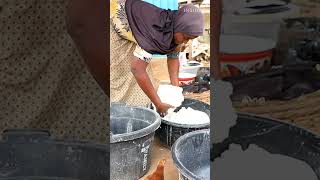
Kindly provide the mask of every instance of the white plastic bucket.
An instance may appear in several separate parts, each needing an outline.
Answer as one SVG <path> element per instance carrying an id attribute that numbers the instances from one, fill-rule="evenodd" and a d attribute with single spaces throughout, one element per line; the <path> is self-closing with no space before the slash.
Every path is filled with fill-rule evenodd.
<path id="1" fill-rule="evenodd" d="M 223 77 L 234 76 L 238 76 L 244 74 L 254 73 L 261 70 L 271 68 L 271 61 L 273 49 L 274 49 L 276 44 L 273 40 L 253 37 L 248 36 L 230 35 L 222 35 L 221 38 L 221 42 L 220 46 L 221 50 L 221 58 L 220 56 L 222 73 Z"/>
<path id="2" fill-rule="evenodd" d="M 242 15 L 236 15 L 228 13 L 229 14 L 223 14 L 222 27 L 222 34 L 228 34 L 243 35 L 252 36 L 271 39 L 277 42 L 278 40 L 278 36 L 281 24 L 285 18 L 294 17 L 299 14 L 299 8 L 296 6 L 288 3 L 287 7 L 291 9 L 280 13 L 268 14 L 264 14 Z"/>
<path id="3" fill-rule="evenodd" d="M 198 71 L 200 67 L 203 67 L 203 64 L 196 61 L 190 61 L 185 64 L 181 66 L 180 65 L 180 69 L 179 72 L 181 73 L 185 73 L 194 75 L 194 77 L 196 76 Z"/>

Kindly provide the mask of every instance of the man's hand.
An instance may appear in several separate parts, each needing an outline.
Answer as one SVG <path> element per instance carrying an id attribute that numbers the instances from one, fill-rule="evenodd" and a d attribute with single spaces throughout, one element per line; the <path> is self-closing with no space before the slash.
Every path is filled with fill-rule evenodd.
<path id="1" fill-rule="evenodd" d="M 174 107 L 168 104 L 164 103 L 160 103 L 160 104 L 156 106 L 157 110 L 158 113 L 163 117 L 168 113 L 168 109 L 173 108 L 174 108 Z"/>

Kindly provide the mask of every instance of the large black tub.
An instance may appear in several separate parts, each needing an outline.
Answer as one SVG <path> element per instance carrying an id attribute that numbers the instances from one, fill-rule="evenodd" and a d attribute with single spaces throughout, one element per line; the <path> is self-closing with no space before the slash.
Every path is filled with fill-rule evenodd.
<path id="1" fill-rule="evenodd" d="M 168 146 L 166 147 L 171 147 L 177 139 L 185 134 L 186 134 L 193 131 L 210 128 L 210 121 L 209 123 L 201 124 L 179 124 L 167 121 L 168 120 L 162 119 L 160 128 L 156 131 L 156 134 L 159 138 L 162 144 Z M 196 110 L 202 111 L 208 114 L 209 118 L 210 116 L 210 105 L 201 101 L 189 98 L 185 98 L 185 99 L 182 104 L 179 108 L 184 107 L 188 107 L 192 108 Z"/>
<path id="2" fill-rule="evenodd" d="M 159 127 L 161 122 L 161 118 L 156 112 L 146 108 L 129 106 L 117 103 L 113 103 L 110 107 L 110 128 L 111 132 L 110 141 L 110 160 L 111 166 L 110 171 L 110 179 L 115 180 L 137 180 L 146 174 L 150 168 L 151 158 L 151 154 L 155 132 Z"/>
<path id="3" fill-rule="evenodd" d="M 237 123 L 230 131 L 229 138 L 221 144 L 216 145 L 211 144 L 211 161 L 213 161 L 215 156 L 223 151 L 227 145 L 227 144 L 232 143 L 240 144 L 243 148 L 248 146 L 250 144 L 255 144 L 266 150 L 271 153 L 284 155 L 298 159 L 308 163 L 315 172 L 320 180 L 320 137 L 317 135 L 311 132 L 293 125 L 276 120 L 247 114 L 238 114 L 238 118 Z"/>
<path id="4" fill-rule="evenodd" d="M 0 143 L 0 179 L 3 180 L 92 180 L 105 180 L 109 178 L 109 149 L 108 145 L 100 145 L 87 142 L 66 141 L 56 140 L 50 137 L 49 132 L 41 130 L 8 130 L 3 133 L 3 139 Z"/>
<path id="5" fill-rule="evenodd" d="M 210 139 L 210 132 L 207 128 L 207 130 L 200 130 L 191 132 L 184 135 L 179 138 L 173 145 L 171 150 L 173 161 L 175 165 L 179 171 L 179 180 L 210 180 Z"/>

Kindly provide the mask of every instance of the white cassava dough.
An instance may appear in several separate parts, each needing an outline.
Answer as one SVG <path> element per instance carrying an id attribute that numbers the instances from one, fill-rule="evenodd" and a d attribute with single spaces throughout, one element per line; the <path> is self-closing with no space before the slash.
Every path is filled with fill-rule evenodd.
<path id="1" fill-rule="evenodd" d="M 237 115 L 233 107 L 230 97 L 233 91 L 233 88 L 231 83 L 219 80 L 213 82 L 213 102 L 212 107 L 213 105 L 213 111 L 212 109 L 211 114 L 213 118 L 212 135 L 212 142 L 217 143 L 221 142 L 229 136 L 229 132 L 230 128 L 236 124 L 237 116 Z"/>
<path id="2" fill-rule="evenodd" d="M 159 97 L 162 102 L 173 106 L 175 107 L 179 107 L 182 103 L 184 100 L 183 91 L 184 90 L 180 87 L 169 85 L 159 85 L 159 87 L 157 93 Z"/>
<path id="3" fill-rule="evenodd" d="M 243 151 L 240 145 L 231 144 L 228 150 L 222 153 L 221 157 L 215 159 L 212 164 L 213 170 L 213 179 L 224 180 L 316 180 L 318 179 L 315 173 L 309 165 L 303 161 L 286 156 L 278 154 L 272 154 L 261 148 L 256 145 L 251 144 L 247 150 Z"/>
<path id="4" fill-rule="evenodd" d="M 173 112 L 173 109 L 170 109 L 168 113 L 164 118 L 165 120 L 179 124 L 205 124 L 210 122 L 210 119 L 208 115 L 204 112 L 197 110 L 195 110 L 189 107 L 187 108 L 183 107 L 177 112 Z"/>

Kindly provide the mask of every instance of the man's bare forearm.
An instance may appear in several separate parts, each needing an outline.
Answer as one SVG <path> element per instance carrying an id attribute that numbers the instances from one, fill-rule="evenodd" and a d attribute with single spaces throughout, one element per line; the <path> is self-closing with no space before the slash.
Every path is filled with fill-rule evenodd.
<path id="1" fill-rule="evenodd" d="M 107 13 L 108 11 L 106 1 L 102 0 L 69 0 L 67 15 L 67 25 L 68 31 L 75 43 L 80 53 L 88 67 L 91 73 L 100 86 L 106 94 L 109 94 L 109 83 L 108 79 L 109 75 L 109 67 L 107 61 L 108 56 L 107 51 L 108 53 L 109 32 L 108 34 L 107 31 L 108 26 L 106 21 L 109 16 Z"/>
<path id="2" fill-rule="evenodd" d="M 177 86 L 179 86 L 178 73 L 179 75 L 179 65 L 180 67 L 179 59 L 177 58 L 168 58 L 167 61 L 168 70 L 170 79 L 172 85 Z"/>
<path id="3" fill-rule="evenodd" d="M 146 71 L 146 69 L 148 65 L 147 63 L 135 57 L 134 58 L 131 63 L 131 71 L 133 74 L 139 86 L 149 98 L 155 105 L 156 107 L 160 105 L 161 103 L 161 101 L 148 75 Z"/>
<path id="4" fill-rule="evenodd" d="M 211 69 L 214 75 L 215 80 L 216 79 L 220 79 L 221 78 L 221 74 L 219 54 L 220 46 L 219 48 L 220 39 L 220 35 L 222 16 L 222 0 L 213 0 L 211 5 L 213 10 L 211 11 L 213 12 L 211 28 L 212 29 L 211 33 L 212 33 L 213 44 L 211 47 L 211 54 L 213 61 L 210 61 L 214 63 L 213 64 Z"/>

